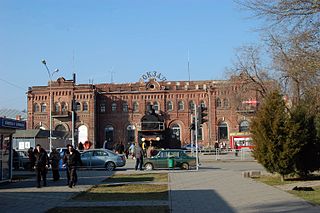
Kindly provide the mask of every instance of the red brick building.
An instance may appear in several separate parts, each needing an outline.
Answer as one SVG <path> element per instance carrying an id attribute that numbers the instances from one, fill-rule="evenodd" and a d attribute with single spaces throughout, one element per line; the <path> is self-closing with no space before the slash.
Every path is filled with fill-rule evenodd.
<path id="1" fill-rule="evenodd" d="M 242 82 L 241 77 L 234 77 L 229 80 L 214 81 L 210 80 L 200 81 L 169 81 L 164 78 L 161 73 L 153 72 L 148 72 L 137 82 L 118 84 L 113 83 L 97 84 L 76 84 L 75 74 L 72 80 L 67 80 L 61 77 L 55 81 L 49 82 L 47 86 L 33 86 L 28 89 L 28 120 L 27 125 L 28 129 L 50 129 L 50 90 L 52 101 L 52 129 L 71 132 L 74 130 L 75 143 L 88 141 L 92 142 L 94 147 L 103 147 L 106 141 L 108 147 L 112 147 L 118 143 L 128 144 L 128 142 L 141 140 L 143 136 L 142 120 L 152 106 L 156 113 L 161 119 L 160 131 L 163 136 L 159 139 L 168 147 L 187 144 L 191 142 L 191 132 L 190 128 L 196 107 L 202 105 L 208 107 L 208 122 L 204 123 L 199 131 L 198 142 L 204 146 L 213 146 L 216 141 L 229 143 L 229 135 L 240 132 L 247 132 L 250 120 L 255 113 L 260 97 L 256 91 L 242 93 Z M 156 140 L 151 136 L 150 140 Z"/>

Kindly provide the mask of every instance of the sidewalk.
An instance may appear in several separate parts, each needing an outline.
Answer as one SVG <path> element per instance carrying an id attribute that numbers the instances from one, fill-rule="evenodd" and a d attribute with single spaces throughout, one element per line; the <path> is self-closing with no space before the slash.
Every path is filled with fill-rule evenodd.
<path id="1" fill-rule="evenodd" d="M 311 204 L 279 189 L 255 181 L 249 178 L 243 178 L 241 174 L 242 170 L 259 169 L 262 167 L 254 162 L 208 162 L 204 161 L 199 170 L 200 171 L 169 170 L 169 201 L 135 201 L 97 202 L 70 201 L 70 198 L 78 193 L 86 190 L 94 185 L 98 184 L 108 176 L 111 172 L 107 174 L 104 170 L 97 171 L 95 170 L 79 171 L 79 185 L 71 189 L 65 185 L 65 173 L 62 171 L 63 180 L 56 182 L 49 181 L 48 186 L 39 189 L 35 188 L 35 179 L 23 180 L 19 182 L 0 187 L 0 208 L 2 213 L 11 212 L 23 212 L 25 213 L 44 212 L 53 207 L 90 206 L 119 206 L 142 205 L 169 205 L 172 212 L 176 213 L 203 212 L 278 212 L 320 212 L 320 207 L 311 205 Z M 129 161 L 127 167 L 128 170 L 117 170 L 121 173 L 126 173 L 133 172 L 132 166 L 135 161 Z"/>
<path id="2" fill-rule="evenodd" d="M 311 204 L 290 194 L 273 187 L 255 181 L 249 178 L 243 178 L 238 171 L 220 170 L 207 170 L 201 171 L 195 172 L 187 172 L 179 171 L 170 173 L 170 207 L 173 213 L 210 212 L 282 212 L 305 212 L 309 213 L 314 212 L 320 212 L 320 207 L 311 205 Z"/>

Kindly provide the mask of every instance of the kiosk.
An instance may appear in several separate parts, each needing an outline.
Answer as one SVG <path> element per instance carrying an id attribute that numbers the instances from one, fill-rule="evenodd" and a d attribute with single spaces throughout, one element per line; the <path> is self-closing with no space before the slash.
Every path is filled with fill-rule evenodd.
<path id="1" fill-rule="evenodd" d="M 18 128 L 19 129 L 26 129 L 26 122 L 24 121 L 17 120 L 6 118 L 0 117 L 0 182 L 7 181 L 12 179 L 13 157 L 12 136 Z"/>

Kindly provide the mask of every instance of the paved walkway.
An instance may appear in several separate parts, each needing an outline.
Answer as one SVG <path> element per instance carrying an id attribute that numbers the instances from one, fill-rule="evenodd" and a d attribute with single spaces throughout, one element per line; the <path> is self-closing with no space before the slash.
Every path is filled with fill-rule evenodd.
<path id="1" fill-rule="evenodd" d="M 243 178 L 239 172 L 222 170 L 218 171 L 200 171 L 196 172 L 176 172 L 170 173 L 170 194 L 171 208 L 173 213 L 177 213 L 181 212 L 185 213 L 194 212 L 264 212 L 320 212 L 320 207 L 311 205 L 307 202 L 281 190 L 255 181 L 249 178 Z"/>
<path id="2" fill-rule="evenodd" d="M 26 180 L 6 185 L 0 187 L 0 208 L 2 213 L 11 212 L 21 212 L 25 213 L 44 212 L 51 208 L 58 206 L 103 206 L 136 205 L 169 205 L 172 212 L 176 213 L 201 212 L 283 212 L 320 212 L 320 207 L 313 205 L 279 189 L 260 183 L 248 178 L 243 178 L 240 173 L 244 170 L 252 170 L 263 169 L 256 162 L 204 162 L 198 171 L 192 171 L 174 170 L 169 172 L 169 186 L 170 190 L 169 201 L 158 201 L 104 202 L 92 202 L 70 201 L 70 198 L 80 192 L 86 190 L 94 185 L 98 184 L 108 176 L 112 174 L 104 171 L 81 171 L 79 174 L 80 180 L 79 185 L 71 189 L 64 185 L 66 181 L 50 182 L 48 187 L 44 187 L 39 189 L 35 188 L 35 180 Z M 129 161 L 127 167 L 131 169 L 118 171 L 122 173 L 133 172 L 133 162 Z"/>

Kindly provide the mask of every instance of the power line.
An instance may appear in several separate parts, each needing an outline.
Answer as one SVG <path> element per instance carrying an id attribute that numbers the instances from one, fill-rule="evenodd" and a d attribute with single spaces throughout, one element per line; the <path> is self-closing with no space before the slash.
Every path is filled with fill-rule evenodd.
<path id="1" fill-rule="evenodd" d="M 26 91 L 26 89 L 19 86 L 4 79 L 0 78 L 0 80 L 12 86 L 23 90 L 24 91 Z"/>

